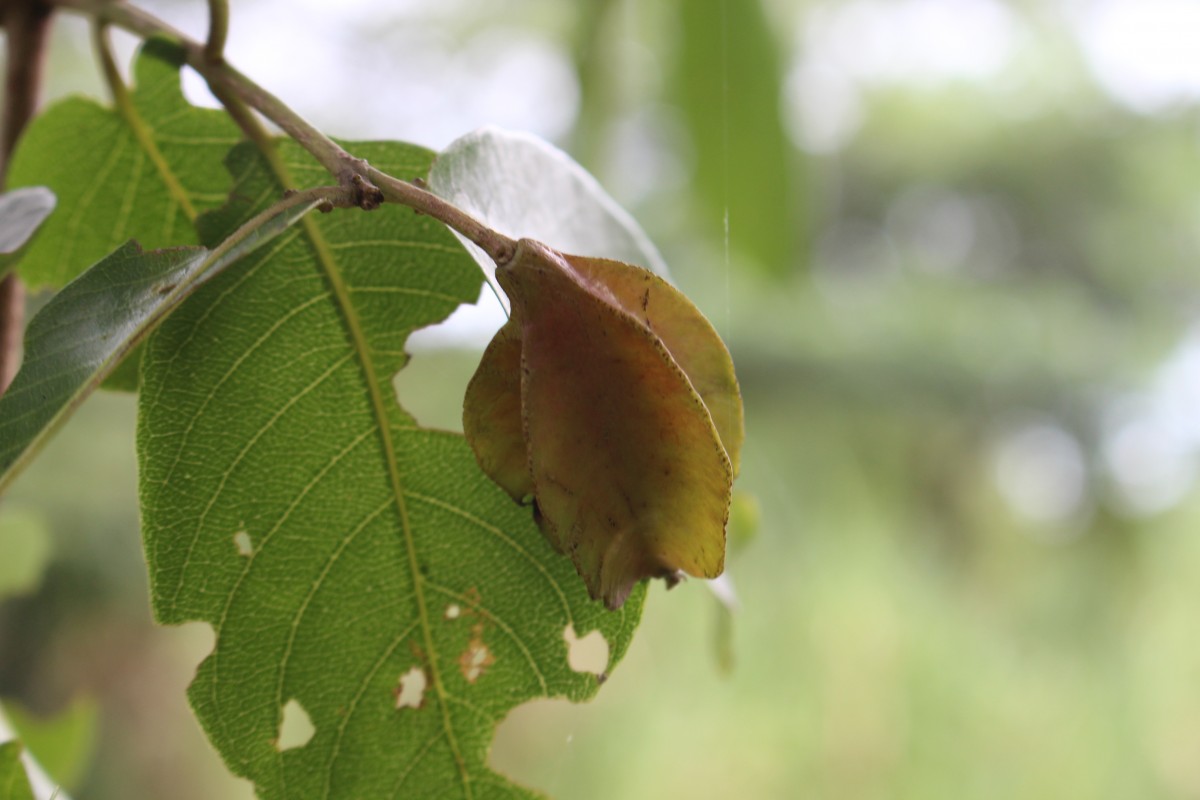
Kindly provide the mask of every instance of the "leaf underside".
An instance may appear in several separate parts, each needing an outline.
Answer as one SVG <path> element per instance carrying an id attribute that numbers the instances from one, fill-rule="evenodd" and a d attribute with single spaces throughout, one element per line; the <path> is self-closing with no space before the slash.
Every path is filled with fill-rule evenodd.
<path id="1" fill-rule="evenodd" d="M 201 282 L 282 233 L 316 205 L 312 202 L 294 205 L 270 216 L 248 233 L 214 253 L 200 247 L 174 248 L 143 253 L 134 241 L 126 243 L 58 292 L 34 317 L 26 331 L 23 363 L 13 382 L 0 399 L 0 493 L 66 419 L 120 365 L 131 365 L 136 376 L 137 359 L 127 356 L 147 336 L 157 322 L 183 301 Z"/>
<path id="2" fill-rule="evenodd" d="M 225 154 L 241 137 L 236 126 L 224 112 L 190 106 L 182 95 L 178 69 L 182 59 L 178 47 L 160 39 L 147 42 L 135 63 L 132 102 L 162 160 L 159 164 L 135 136 L 127 120 L 116 110 L 82 98 L 70 98 L 55 105 L 31 122 L 14 154 L 8 178 L 9 186 L 45 185 L 58 196 L 58 212 L 51 215 L 19 263 L 19 273 L 32 288 L 61 287 L 129 239 L 136 239 L 146 250 L 199 243 L 193 224 L 195 215 L 225 203 L 230 179 L 221 165 Z"/>
<path id="3" fill-rule="evenodd" d="M 456 138 L 438 157 L 428 176 L 430 189 L 494 229 L 514 238 L 534 238 L 564 252 L 585 253 L 639 264 L 664 277 L 668 270 L 661 255 L 638 224 L 604 189 L 595 178 L 566 153 L 533 135 L 487 126 Z M 468 244 L 468 249 L 490 275 L 494 267 L 489 257 L 481 250 Z"/>
<path id="4" fill-rule="evenodd" d="M 538 696 L 590 697 L 598 688 L 597 676 L 570 670 L 563 630 L 599 630 L 610 644 L 609 669 L 624 655 L 640 615 L 644 586 L 615 614 L 590 600 L 570 561 L 553 552 L 523 509 L 480 473 L 462 436 L 419 428 L 397 403 L 391 381 L 406 359 L 403 343 L 411 330 L 440 321 L 459 304 L 477 297 L 481 274 L 461 246 L 441 225 L 405 209 L 387 206 L 367 215 L 353 210 L 310 220 L 206 284 L 150 338 L 143 362 L 138 435 L 143 526 L 155 613 L 162 622 L 207 621 L 217 631 L 214 651 L 201 665 L 188 695 L 212 742 L 235 772 L 253 780 L 261 798 L 535 797 L 486 768 L 486 754 L 496 725 L 514 706 Z M 237 147 L 229 160 L 237 204 L 201 220 L 206 240 L 214 240 L 279 192 L 252 150 Z M 392 175 L 426 175 L 433 155 L 410 145 L 354 144 L 349 149 Z M 302 705 L 316 731 L 305 745 L 281 751 L 277 746 L 283 709 L 292 699 Z M 286 142 L 280 152 L 305 187 L 327 177 Z M 418 708 L 409 705 L 400 680 L 415 668 L 428 680 Z"/>
<path id="5" fill-rule="evenodd" d="M 197 246 L 145 253 L 132 241 L 119 248 L 49 301 L 31 322 L 26 334 L 24 362 L 12 385 L 0 398 L 0 490 L 4 489 L 45 439 L 69 416 L 130 348 L 155 315 L 170 299 L 171 291 L 202 268 L 208 251 Z"/>
<path id="6" fill-rule="evenodd" d="M 9 255 L 21 248 L 33 235 L 53 210 L 56 204 L 56 196 L 44 186 L 31 186 L 0 194 L 0 255 Z"/>

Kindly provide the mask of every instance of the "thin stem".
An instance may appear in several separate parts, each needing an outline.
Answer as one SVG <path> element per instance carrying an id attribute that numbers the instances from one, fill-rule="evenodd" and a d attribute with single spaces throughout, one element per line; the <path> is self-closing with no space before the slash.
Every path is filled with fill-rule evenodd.
<path id="1" fill-rule="evenodd" d="M 9 158 L 21 133 L 32 116 L 38 103 L 51 7 L 37 0 L 9 0 L 0 3 L 0 23 L 6 28 L 6 75 L 2 129 L 0 133 L 0 186 L 4 185 Z"/>
<path id="2" fill-rule="evenodd" d="M 480 247 L 501 267 L 513 258 L 516 247 L 515 241 L 482 223 L 457 207 L 431 192 L 411 182 L 398 179 L 366 164 L 366 172 L 371 181 L 380 188 L 385 199 L 411 208 L 442 222 Z"/>
<path id="3" fill-rule="evenodd" d="M 266 161 L 272 173 L 283 188 L 290 191 L 295 189 L 295 183 L 286 164 L 280 155 L 274 139 L 251 109 L 237 97 L 222 87 L 215 85 L 210 85 L 214 95 L 247 137 L 257 148 Z"/>
<path id="4" fill-rule="evenodd" d="M 211 251 L 207 261 L 211 264 L 215 264 L 231 250 L 241 245 L 243 241 L 260 232 L 264 225 L 284 212 L 296 207 L 317 204 L 318 210 L 329 211 L 336 207 L 341 208 L 355 207 L 356 201 L 354 193 L 340 186 L 321 186 L 299 191 L 289 192 L 280 200 L 242 224 Z"/>
<path id="5" fill-rule="evenodd" d="M 205 47 L 152 15 L 124 3 L 105 0 L 48 0 L 55 5 L 84 13 L 144 37 L 165 36 L 174 40 L 182 47 L 186 62 L 206 79 L 215 95 L 224 102 L 232 98 L 257 111 L 277 125 L 315 158 L 340 184 L 357 192 L 360 208 L 371 209 L 383 200 L 405 205 L 442 222 L 475 243 L 500 265 L 508 262 L 515 251 L 515 242 L 420 186 L 383 173 L 343 149 L 273 95 L 222 60 L 209 60 Z M 225 105 L 246 130 L 248 124 L 238 117 L 237 104 L 230 102 Z M 248 133 L 262 147 L 262 138 Z"/>
<path id="6" fill-rule="evenodd" d="M 17 141 L 34 113 L 38 102 L 51 11 L 51 7 L 38 0 L 9 0 L 0 3 L 0 19 L 6 32 L 6 77 L 3 102 L 3 117 L 0 121 L 0 192 L 5 188 L 9 160 Z M 24 286 L 14 272 L 0 279 L 0 394 L 5 391 L 15 375 L 19 365 L 24 317 Z"/>
<path id="7" fill-rule="evenodd" d="M 205 47 L 205 57 L 212 62 L 220 62 L 223 58 L 223 52 L 227 39 L 229 23 L 229 9 L 228 0 L 209 0 L 210 21 L 208 38 Z"/>

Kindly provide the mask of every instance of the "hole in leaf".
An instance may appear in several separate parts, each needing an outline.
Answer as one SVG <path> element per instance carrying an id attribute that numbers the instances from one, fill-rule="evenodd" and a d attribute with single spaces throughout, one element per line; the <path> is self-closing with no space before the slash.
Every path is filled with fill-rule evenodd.
<path id="1" fill-rule="evenodd" d="M 198 663 L 212 652 L 216 643 L 216 634 L 211 624 L 203 621 L 192 621 L 176 626 L 167 626 L 162 629 L 164 633 L 170 631 L 173 652 L 177 652 L 184 663 L 191 664 Z"/>
<path id="2" fill-rule="evenodd" d="M 247 557 L 253 554 L 253 544 L 250 535 L 245 530 L 240 530 L 234 534 L 233 540 L 239 556 Z"/>
<path id="3" fill-rule="evenodd" d="M 540 698 L 523 704 L 511 710 L 497 727 L 487 761 L 489 767 L 508 776 L 524 785 L 545 792 L 548 797 L 567 797 L 560 776 L 581 763 L 572 741 L 577 732 L 584 734 L 594 728 L 593 716 L 596 709 L 573 703 L 561 698 L 556 699 Z M 581 752 L 590 752 L 585 745 Z"/>
<path id="4" fill-rule="evenodd" d="M 461 432 L 463 400 L 466 388 L 480 362 L 482 345 L 477 349 L 426 346 L 413 349 L 413 355 L 392 380 L 398 403 L 424 427 Z"/>
<path id="5" fill-rule="evenodd" d="M 309 742 L 315 733 L 315 729 L 307 712 L 297 700 L 292 699 L 285 704 L 282 710 L 282 717 L 276 747 L 279 751 L 283 751 L 304 746 Z"/>
<path id="6" fill-rule="evenodd" d="M 591 673 L 604 677 L 607 668 L 609 657 L 609 648 L 606 640 L 599 631 L 594 630 L 582 637 L 578 637 L 575 632 L 573 626 L 569 625 L 564 629 L 563 637 L 568 647 L 568 663 L 572 670 L 578 672 Z"/>
<path id="7" fill-rule="evenodd" d="M 423 698 L 427 683 L 426 675 L 420 667 L 414 666 L 407 672 L 400 676 L 398 685 L 395 691 L 396 701 L 396 708 L 400 709 L 405 707 L 420 708 L 423 702 Z"/>
<path id="8" fill-rule="evenodd" d="M 461 613 L 461 608 L 456 604 L 450 604 L 445 607 L 444 615 L 445 619 L 450 620 L 457 619 Z"/>

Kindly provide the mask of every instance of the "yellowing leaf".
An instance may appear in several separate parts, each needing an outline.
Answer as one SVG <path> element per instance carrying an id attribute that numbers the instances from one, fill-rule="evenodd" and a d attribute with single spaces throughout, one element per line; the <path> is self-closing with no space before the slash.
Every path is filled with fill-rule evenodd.
<path id="1" fill-rule="evenodd" d="M 519 243 L 515 257 L 497 269 L 497 277 L 512 302 L 512 317 L 491 342 L 466 393 L 463 426 L 482 469 L 519 502 L 533 494 L 541 530 L 557 550 L 571 557 L 592 596 L 617 609 L 637 582 L 648 577 L 674 578 L 678 571 L 709 579 L 722 573 L 730 493 L 743 438 L 741 401 L 728 352 L 711 326 L 683 295 L 650 272 L 620 262 L 564 255 L 528 238 Z"/>

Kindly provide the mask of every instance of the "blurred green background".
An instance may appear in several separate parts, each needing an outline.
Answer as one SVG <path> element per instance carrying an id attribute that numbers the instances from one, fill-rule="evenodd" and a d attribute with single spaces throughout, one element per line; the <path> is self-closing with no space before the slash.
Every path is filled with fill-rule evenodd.
<path id="1" fill-rule="evenodd" d="M 394 3 L 234 0 L 230 59 L 329 132 L 347 138 L 402 138 L 435 147 L 482 123 L 532 130 L 570 151 L 633 213 L 664 251 L 675 277 L 729 341 L 745 394 L 748 440 L 739 488 L 758 499 L 759 531 L 728 563 L 739 595 L 732 673 L 717 666 L 718 606 L 701 582 L 651 590 L 644 623 L 627 658 L 591 705 L 544 702 L 518 709 L 502 727 L 492 754 L 496 767 L 559 798 L 1200 798 L 1200 630 L 1187 611 L 1200 580 L 1200 500 L 1194 488 L 1200 439 L 1200 269 L 1200 57 L 1194 49 L 1200 6 L 1191 0 L 654 0 L 410 0 Z M 0 695 L 36 716 L 93 715 L 91 744 L 78 734 L 75 798 L 246 797 L 245 785 L 228 778 L 188 713 L 182 691 L 209 644 L 203 630 L 152 627 L 137 528 L 132 397 L 105 395 L 92 399 L 0 505 L 0 540 L 47 534 L 46 571 L 0 604 Z M 401 379 L 400 396 L 428 424 L 457 428 L 461 394 L 487 335 L 458 332 L 459 348 L 421 346 Z M 79 20 L 63 19 L 54 39 L 47 94 L 101 93 Z M 202 36 L 204 3 L 158 0 L 143 5 Z"/>

